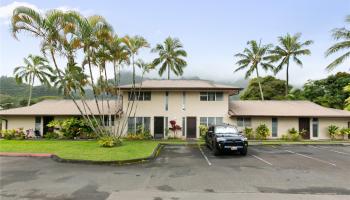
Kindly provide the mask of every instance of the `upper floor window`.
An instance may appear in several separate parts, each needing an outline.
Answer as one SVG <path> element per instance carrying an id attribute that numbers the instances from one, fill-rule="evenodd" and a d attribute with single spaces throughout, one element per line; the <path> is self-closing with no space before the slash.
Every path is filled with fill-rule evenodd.
<path id="1" fill-rule="evenodd" d="M 168 111 L 169 107 L 169 93 L 167 90 L 165 93 L 165 111 Z"/>
<path id="2" fill-rule="evenodd" d="M 151 92 L 140 92 L 137 91 L 133 92 L 128 92 L 128 97 L 129 101 L 137 100 L 140 101 L 150 101 L 151 99 Z"/>
<path id="3" fill-rule="evenodd" d="M 223 92 L 200 92 L 200 100 L 203 101 L 222 101 L 223 99 Z"/>
<path id="4" fill-rule="evenodd" d="M 186 92 L 184 92 L 186 91 L 182 92 L 182 110 L 185 111 L 186 109 Z"/>
<path id="5" fill-rule="evenodd" d="M 240 127 L 251 127 L 251 118 L 247 117 L 238 117 L 237 120 L 237 126 Z"/>

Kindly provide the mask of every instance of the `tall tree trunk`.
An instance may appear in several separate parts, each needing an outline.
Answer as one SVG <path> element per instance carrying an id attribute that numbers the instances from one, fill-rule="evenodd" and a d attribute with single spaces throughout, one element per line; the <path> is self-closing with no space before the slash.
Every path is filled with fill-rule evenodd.
<path id="1" fill-rule="evenodd" d="M 287 96 L 289 92 L 288 89 L 289 91 L 289 86 L 288 88 L 289 84 L 289 62 L 287 62 L 286 75 L 286 80 L 285 95 Z"/>
<path id="2" fill-rule="evenodd" d="M 170 80 L 170 66 L 168 66 L 168 80 Z"/>
<path id="3" fill-rule="evenodd" d="M 32 94 L 32 90 L 34 82 L 34 75 L 31 75 L 30 79 L 29 90 L 29 97 L 28 101 L 27 106 L 30 106 Z"/>
<path id="4" fill-rule="evenodd" d="M 261 98 L 262 101 L 264 101 L 264 97 L 261 84 L 260 80 L 261 82 L 260 77 L 258 71 L 258 69 L 256 69 L 256 73 L 259 87 Z"/>

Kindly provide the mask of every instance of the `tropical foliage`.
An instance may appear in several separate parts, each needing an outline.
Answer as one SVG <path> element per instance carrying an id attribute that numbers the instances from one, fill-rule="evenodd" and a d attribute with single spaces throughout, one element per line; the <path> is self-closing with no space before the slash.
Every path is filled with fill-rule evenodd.
<path id="1" fill-rule="evenodd" d="M 172 71 L 175 75 L 179 76 L 183 74 L 183 68 L 187 66 L 187 62 L 183 59 L 188 56 L 185 50 L 183 50 L 183 46 L 179 40 L 180 39 L 168 37 L 164 42 L 164 44 L 157 44 L 155 48 L 151 50 L 153 51 L 151 52 L 155 52 L 159 54 L 158 58 L 154 59 L 153 63 L 154 67 L 160 65 L 161 66 L 159 70 L 159 74 L 161 77 L 166 70 L 167 70 L 168 74 L 167 78 L 170 79 L 170 72 Z"/>
<path id="2" fill-rule="evenodd" d="M 251 77 L 250 76 L 255 72 L 259 88 L 261 100 L 264 100 L 264 96 L 261 84 L 261 79 L 259 73 L 259 67 L 261 67 L 265 70 L 273 69 L 273 66 L 268 62 L 267 61 L 268 57 L 267 57 L 269 49 L 273 46 L 269 44 L 267 45 L 262 45 L 260 41 L 258 44 L 255 40 L 252 40 L 247 42 L 248 48 L 245 48 L 242 53 L 235 54 L 235 57 L 239 59 L 236 63 L 239 67 L 235 69 L 235 73 L 236 72 L 240 70 L 247 69 L 245 76 L 245 78 Z"/>
<path id="3" fill-rule="evenodd" d="M 337 58 L 326 67 L 326 69 L 330 71 L 334 69 L 339 65 L 343 63 L 350 55 L 350 50 L 349 52 L 350 44 L 350 30 L 344 27 L 342 28 L 337 28 L 332 30 L 332 36 L 334 40 L 339 41 L 330 47 L 325 53 L 326 57 L 330 57 L 329 56 L 339 52 L 344 51 L 344 54 Z M 350 24 L 350 15 L 348 15 L 345 21 Z"/>
<path id="4" fill-rule="evenodd" d="M 279 45 L 278 45 L 272 50 L 270 50 L 270 54 L 272 54 L 268 57 L 270 58 L 271 62 L 277 62 L 278 64 L 274 69 L 275 74 L 279 72 L 283 69 L 284 66 L 286 66 L 286 77 L 285 92 L 285 96 L 287 96 L 289 92 L 290 87 L 289 86 L 289 70 L 291 59 L 298 65 L 301 66 L 303 65 L 301 60 L 300 60 L 299 56 L 306 55 L 310 55 L 311 51 L 309 49 L 305 48 L 314 42 L 312 40 L 308 40 L 304 42 L 299 41 L 301 36 L 301 33 L 297 33 L 293 35 L 290 35 L 289 33 L 284 36 L 282 36 L 278 37 L 278 41 Z"/>
<path id="5" fill-rule="evenodd" d="M 14 69 L 14 73 L 16 81 L 20 83 L 24 82 L 29 84 L 29 94 L 27 106 L 31 104 L 32 93 L 32 89 L 34 84 L 35 79 L 37 79 L 42 83 L 46 85 L 50 85 L 50 80 L 52 77 L 52 72 L 53 72 L 52 68 L 48 65 L 48 61 L 46 58 L 39 56 L 30 55 L 26 58 L 24 58 L 24 64 L 23 66 L 19 66 Z"/>
<path id="6" fill-rule="evenodd" d="M 264 140 L 270 135 L 270 131 L 266 124 L 261 124 L 256 128 L 255 133 L 256 138 L 260 140 Z"/>
<path id="7" fill-rule="evenodd" d="M 267 76 L 265 77 L 261 77 L 260 80 L 261 85 L 262 89 L 264 92 L 264 99 L 267 100 L 279 100 L 286 99 L 284 86 L 286 85 L 286 81 L 278 79 L 272 76 Z M 261 98 L 259 92 L 259 83 L 257 78 L 255 78 L 250 80 L 248 85 L 240 97 L 243 100 L 258 100 Z M 293 87 L 289 86 L 289 90 Z"/>

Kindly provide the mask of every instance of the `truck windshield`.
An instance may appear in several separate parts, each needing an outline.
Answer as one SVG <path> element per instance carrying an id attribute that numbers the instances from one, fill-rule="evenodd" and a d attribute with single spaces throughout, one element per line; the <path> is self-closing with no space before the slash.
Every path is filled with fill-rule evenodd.
<path id="1" fill-rule="evenodd" d="M 221 127 L 220 125 L 219 127 L 215 127 L 215 133 L 224 134 L 238 134 L 238 130 L 234 127 L 224 126 Z"/>

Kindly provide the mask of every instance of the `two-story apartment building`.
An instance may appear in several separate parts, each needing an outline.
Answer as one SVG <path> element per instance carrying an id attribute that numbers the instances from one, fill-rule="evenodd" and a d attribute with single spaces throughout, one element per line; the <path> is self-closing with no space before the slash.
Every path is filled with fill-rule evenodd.
<path id="1" fill-rule="evenodd" d="M 199 125 L 208 125 L 224 123 L 235 125 L 242 131 L 245 127 L 255 128 L 261 124 L 266 124 L 271 132 L 270 138 L 278 138 L 287 133 L 288 129 L 293 128 L 306 131 L 304 139 L 325 139 L 329 138 L 327 127 L 332 124 L 342 128 L 350 127 L 350 111 L 326 108 L 308 101 L 230 101 L 230 96 L 238 94 L 241 88 L 200 80 L 147 80 L 141 83 L 136 84 L 136 96 L 132 85 L 121 86 L 122 97 L 121 101 L 111 103 L 113 112 L 117 118 L 103 123 L 113 126 L 118 119 L 126 122 L 126 127 L 123 134 L 135 133 L 139 125 L 148 130 L 156 138 L 165 138 L 174 136 L 170 128 L 170 121 L 174 121 L 182 128 L 176 132 L 176 137 L 187 138 L 200 138 Z M 46 100 L 30 106 L 5 110 L 0 111 L 0 117 L 2 121 L 2 129 L 13 129 L 19 128 L 36 130 L 43 134 L 47 132 L 47 123 L 54 119 L 61 119 L 81 115 L 72 100 Z M 96 105 L 92 99 L 89 103 L 92 115 L 99 115 Z M 100 107 L 105 106 L 106 102 L 100 103 Z M 111 114 L 104 110 L 103 115 Z"/>
<path id="2" fill-rule="evenodd" d="M 136 113 L 135 117 L 129 117 L 128 122 L 128 133 L 134 133 L 137 126 L 142 125 L 148 128 L 155 138 L 164 138 L 174 134 L 169 130 L 170 122 L 173 119 L 182 129 L 178 131 L 176 137 L 189 138 L 199 138 L 199 124 L 206 125 L 224 123 L 230 123 L 230 117 L 228 113 L 229 105 L 229 96 L 238 94 L 241 88 L 226 85 L 218 84 L 209 81 L 199 80 L 146 80 L 141 84 L 136 84 L 135 88 L 140 89 L 140 94 L 139 98 L 136 97 L 132 113 Z M 126 85 L 121 87 L 123 94 L 123 112 L 127 109 L 133 99 L 132 85 Z"/>

